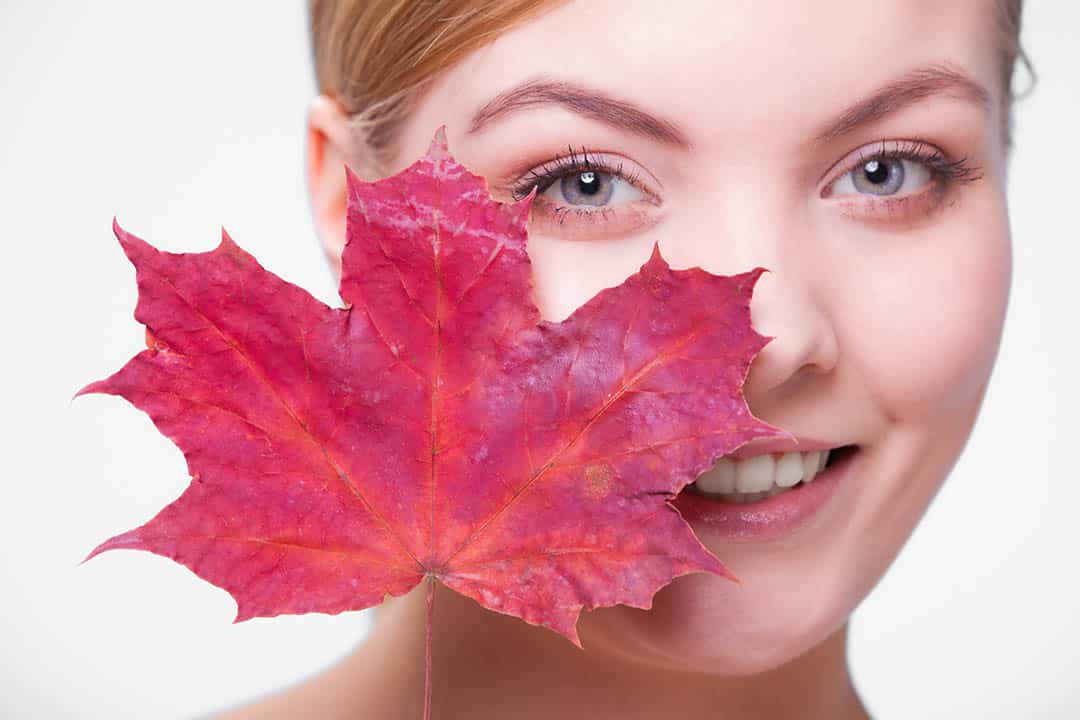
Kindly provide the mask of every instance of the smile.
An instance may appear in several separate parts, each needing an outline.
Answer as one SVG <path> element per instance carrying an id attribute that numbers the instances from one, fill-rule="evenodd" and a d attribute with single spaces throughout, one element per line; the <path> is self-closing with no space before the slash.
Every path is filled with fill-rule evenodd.
<path id="1" fill-rule="evenodd" d="M 805 452 L 764 453 L 741 460 L 725 456 L 712 468 L 704 473 L 688 486 L 685 491 L 723 502 L 732 503 L 751 503 L 786 492 L 799 485 L 811 483 L 816 476 L 844 453 L 855 450 L 852 446 Z"/>
<path id="2" fill-rule="evenodd" d="M 804 452 L 793 452 L 790 443 L 782 443 L 788 447 L 769 447 L 768 443 L 744 448 L 723 458 L 672 499 L 672 505 L 693 528 L 702 540 L 709 538 L 719 541 L 742 540 L 771 540 L 787 535 L 822 511 L 839 486 L 845 483 L 853 465 L 862 455 L 858 445 L 829 447 L 827 443 L 804 443 L 812 448 Z"/>

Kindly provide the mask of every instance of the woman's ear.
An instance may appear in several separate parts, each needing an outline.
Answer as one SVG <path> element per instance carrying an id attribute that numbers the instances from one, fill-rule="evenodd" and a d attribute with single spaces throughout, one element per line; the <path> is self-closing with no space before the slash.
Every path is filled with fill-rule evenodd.
<path id="1" fill-rule="evenodd" d="M 353 135 L 348 116 L 336 100 L 321 93 L 311 101 L 307 113 L 306 171 L 308 191 L 315 227 L 324 251 L 332 265 L 336 276 L 340 276 L 341 258 L 346 238 L 347 186 L 345 170 L 346 163 L 360 178 L 367 179 L 375 172 L 373 168 L 356 166 L 355 158 L 364 156 L 353 146 L 359 141 Z"/>

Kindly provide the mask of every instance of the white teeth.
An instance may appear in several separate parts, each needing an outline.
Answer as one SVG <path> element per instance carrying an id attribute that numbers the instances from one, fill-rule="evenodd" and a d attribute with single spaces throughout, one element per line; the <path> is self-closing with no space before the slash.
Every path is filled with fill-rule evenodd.
<path id="1" fill-rule="evenodd" d="M 740 493 L 754 493 L 766 491 L 772 486 L 775 473 L 775 462 L 771 454 L 767 453 L 743 460 L 735 464 L 735 490 Z"/>
<path id="2" fill-rule="evenodd" d="M 802 457 L 804 482 L 811 482 L 817 473 L 818 469 L 821 465 L 821 458 L 823 454 L 819 451 L 806 453 Z"/>
<path id="3" fill-rule="evenodd" d="M 788 490 L 801 481 L 805 484 L 813 481 L 827 463 L 830 450 L 801 453 L 795 452 L 784 453 L 778 459 L 767 453 L 736 462 L 729 458 L 721 458 L 714 467 L 704 473 L 693 483 L 697 492 L 729 502 L 741 503 L 754 502 Z"/>
<path id="4" fill-rule="evenodd" d="M 746 503 L 755 502 L 770 496 L 771 493 L 767 491 L 757 492 L 731 495 L 729 498 L 725 498 L 728 502 L 741 503 Z"/>
<path id="5" fill-rule="evenodd" d="M 731 493 L 735 492 L 735 471 L 734 464 L 729 458 L 722 458 L 716 465 L 698 478 L 696 482 L 699 489 L 707 493 L 718 494 Z"/>
<path id="6" fill-rule="evenodd" d="M 803 461 L 800 453 L 790 452 L 784 454 L 776 464 L 775 485 L 784 488 L 793 486 L 801 480 L 804 474 Z"/>

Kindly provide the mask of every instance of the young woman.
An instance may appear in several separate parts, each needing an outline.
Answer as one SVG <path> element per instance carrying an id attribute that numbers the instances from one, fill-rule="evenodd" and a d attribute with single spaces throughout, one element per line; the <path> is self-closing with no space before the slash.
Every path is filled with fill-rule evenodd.
<path id="1" fill-rule="evenodd" d="M 1005 189 L 1014 63 L 1019 54 L 1020 0 L 957 0 L 950 2 L 823 0 L 803 15 L 784 0 L 684 0 L 677 3 L 627 3 L 620 0 L 522 1 L 315 0 L 309 7 L 319 94 L 308 109 L 308 184 L 318 232 L 335 267 L 345 242 L 346 164 L 369 182 L 399 172 L 423 155 L 441 124 L 455 159 L 487 179 L 493 197 L 509 203 L 539 186 L 528 233 L 538 305 L 546 319 L 561 320 L 594 294 L 638 270 L 657 240 L 669 264 L 731 275 L 764 265 L 751 305 L 755 329 L 774 338 L 754 360 L 744 391 L 753 414 L 800 437 L 801 484 L 780 488 L 772 472 L 794 448 L 749 445 L 683 492 L 705 492 L 725 507 L 726 527 L 691 520 L 697 537 L 741 579 L 741 585 L 706 573 L 680 577 L 657 593 L 650 611 L 619 606 L 583 613 L 578 627 L 584 652 L 557 635 L 438 588 L 434 623 L 434 718 L 863 718 L 868 712 L 853 686 L 846 662 L 847 619 L 891 564 L 945 479 L 969 437 L 994 365 L 1009 294 L 1012 255 Z M 419 718 L 424 694 L 425 586 L 380 607 L 371 634 L 353 655 L 317 678 L 224 717 Z M 809 514 L 786 514 L 812 482 L 831 483 L 826 501 Z"/>

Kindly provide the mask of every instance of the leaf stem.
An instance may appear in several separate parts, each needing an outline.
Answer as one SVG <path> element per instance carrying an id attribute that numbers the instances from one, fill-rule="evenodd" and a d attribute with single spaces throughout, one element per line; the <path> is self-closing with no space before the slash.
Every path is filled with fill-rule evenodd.
<path id="1" fill-rule="evenodd" d="M 431 700 L 432 642 L 433 610 L 435 581 L 433 576 L 428 575 L 426 639 L 425 694 L 423 720 L 430 720 Z"/>

